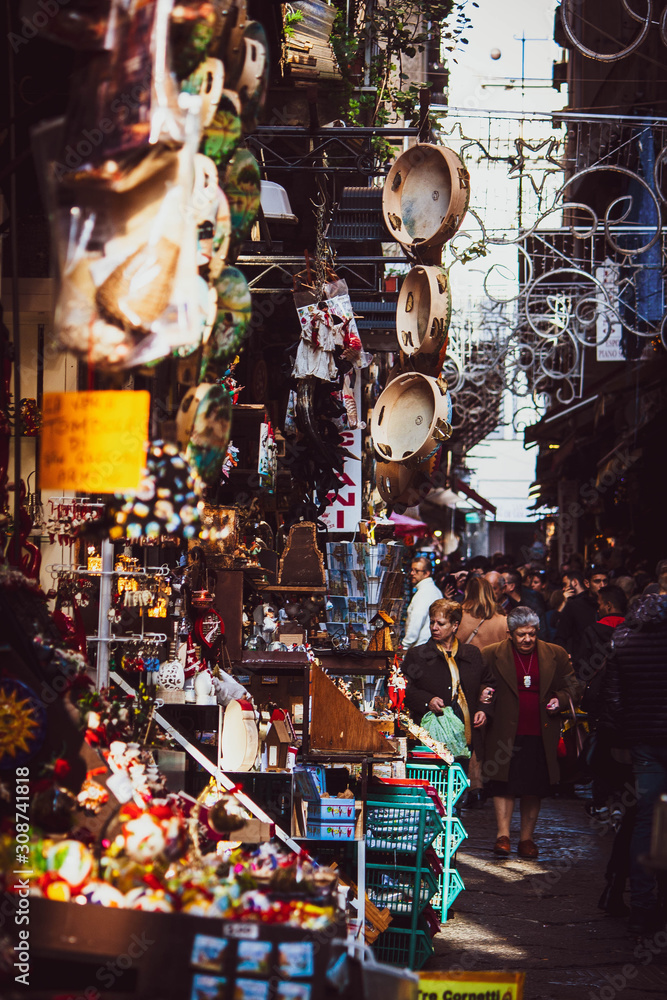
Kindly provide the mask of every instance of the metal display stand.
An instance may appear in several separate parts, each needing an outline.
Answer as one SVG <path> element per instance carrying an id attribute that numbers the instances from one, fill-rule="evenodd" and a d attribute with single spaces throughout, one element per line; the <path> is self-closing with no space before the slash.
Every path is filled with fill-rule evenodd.
<path id="1" fill-rule="evenodd" d="M 70 573 L 80 576 L 98 577 L 100 581 L 98 612 L 97 635 L 86 637 L 86 641 L 99 643 L 96 662 L 96 685 L 99 690 L 109 686 L 109 649 L 111 642 L 126 643 L 148 641 L 163 643 L 169 640 L 165 633 L 143 632 L 139 635 L 120 636 L 112 634 L 109 613 L 111 606 L 111 579 L 116 576 L 132 578 L 151 577 L 167 577 L 171 571 L 166 564 L 156 567 L 146 567 L 142 570 L 134 571 L 118 570 L 114 569 L 114 545 L 109 539 L 103 539 L 101 545 L 101 555 L 102 565 L 100 570 L 92 570 L 85 566 L 75 566 L 64 564 L 53 564 L 46 568 L 54 578 L 61 573 Z"/>

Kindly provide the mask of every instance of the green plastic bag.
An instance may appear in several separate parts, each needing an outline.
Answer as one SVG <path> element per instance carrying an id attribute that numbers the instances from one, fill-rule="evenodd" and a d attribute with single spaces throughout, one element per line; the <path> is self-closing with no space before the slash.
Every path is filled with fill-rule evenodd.
<path id="1" fill-rule="evenodd" d="M 454 712 L 452 708 L 448 706 L 443 709 L 441 716 L 429 711 L 422 718 L 421 725 L 429 734 L 432 738 L 445 744 L 455 757 L 470 759 L 471 753 L 465 739 L 465 724 Z"/>

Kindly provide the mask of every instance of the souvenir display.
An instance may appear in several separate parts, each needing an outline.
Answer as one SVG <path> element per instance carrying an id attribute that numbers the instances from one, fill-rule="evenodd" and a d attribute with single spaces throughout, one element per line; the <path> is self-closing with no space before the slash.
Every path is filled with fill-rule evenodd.
<path id="1" fill-rule="evenodd" d="M 230 206 L 233 241 L 239 241 L 247 235 L 260 207 L 260 176 L 258 164 L 254 157 L 245 149 L 237 149 L 226 167 L 222 186 Z"/>
<path id="2" fill-rule="evenodd" d="M 396 509 L 454 483 L 453 454 L 439 455 L 455 424 L 451 395 L 458 382 L 447 352 L 452 307 L 450 272 L 438 255 L 460 228 L 470 197 L 468 171 L 453 149 L 418 141 L 414 126 L 373 129 L 322 117 L 341 87 L 330 38 L 335 9 L 320 0 L 266 6 L 264 26 L 249 18 L 247 0 L 53 0 L 25 0 L 9 17 L 42 36 L 26 58 L 17 123 L 32 128 L 43 102 L 29 100 L 32 54 L 61 43 L 48 105 L 54 117 L 33 128 L 34 158 L 52 238 L 53 288 L 28 277 L 19 311 L 41 321 L 0 330 L 0 596 L 3 661 L 0 696 L 0 890 L 20 908 L 28 898 L 35 969 L 62 952 L 51 986 L 61 993 L 89 980 L 106 947 L 144 932 L 154 943 L 122 979 L 139 997 L 169 994 L 160 977 L 173 975 L 173 995 L 194 1000 L 317 1000 L 344 991 L 346 958 L 387 933 L 395 914 L 413 923 L 393 927 L 411 940 L 404 964 L 417 965 L 418 921 L 439 892 L 442 917 L 462 882 L 450 859 L 465 833 L 454 808 L 454 754 L 404 715 L 406 689 L 399 659 L 407 599 L 404 570 L 419 550 L 401 541 Z M 386 281 L 385 237 L 399 245 L 394 289 Z M 410 772 L 426 759 L 433 781 Z M 338 939 L 342 958 L 330 963 L 331 942 Z"/>
<path id="3" fill-rule="evenodd" d="M 0 769 L 14 768 L 25 763 L 42 747 L 45 735 L 46 713 L 43 703 L 27 685 L 16 679 L 5 675 L 0 680 Z"/>

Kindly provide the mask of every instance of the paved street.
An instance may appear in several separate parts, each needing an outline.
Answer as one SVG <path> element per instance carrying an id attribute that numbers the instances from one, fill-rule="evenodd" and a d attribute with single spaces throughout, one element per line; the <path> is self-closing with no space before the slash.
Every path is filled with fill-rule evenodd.
<path id="1" fill-rule="evenodd" d="M 585 814 L 582 801 L 554 799 L 545 803 L 535 836 L 542 852 L 537 863 L 517 858 L 518 821 L 512 825 L 512 860 L 497 860 L 491 850 L 496 835 L 491 802 L 481 810 L 463 812 L 462 817 L 469 836 L 457 858 L 466 889 L 455 903 L 456 917 L 446 924 L 435 940 L 436 953 L 425 968 L 446 969 L 526 971 L 525 1000 L 638 1000 L 667 997 L 667 933 L 657 934 L 646 945 L 630 937 L 624 920 L 610 918 L 597 909 L 597 901 L 604 886 L 604 873 L 612 835 Z"/>

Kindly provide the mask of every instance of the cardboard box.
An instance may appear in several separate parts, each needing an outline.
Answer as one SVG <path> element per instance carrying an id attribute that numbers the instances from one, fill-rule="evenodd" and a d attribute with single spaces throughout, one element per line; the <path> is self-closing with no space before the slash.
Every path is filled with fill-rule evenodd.
<path id="1" fill-rule="evenodd" d="M 317 802 L 309 801 L 308 806 L 308 823 L 325 821 L 331 823 L 355 823 L 355 800 L 351 798 L 323 797 Z"/>
<path id="2" fill-rule="evenodd" d="M 318 822 L 313 822 L 309 821 L 306 826 L 306 838 L 313 839 L 331 841 L 340 841 L 353 842 L 355 838 L 355 827 L 354 823 L 332 823 L 326 820 L 322 820 Z"/>

